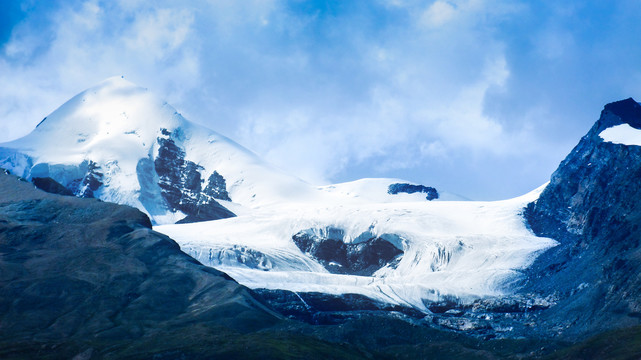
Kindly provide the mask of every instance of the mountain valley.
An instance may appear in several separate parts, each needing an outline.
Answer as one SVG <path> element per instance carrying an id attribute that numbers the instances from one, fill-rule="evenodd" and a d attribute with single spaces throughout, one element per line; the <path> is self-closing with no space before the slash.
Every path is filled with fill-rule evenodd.
<path id="1" fill-rule="evenodd" d="M 425 358 L 635 358 L 641 355 L 641 186 L 641 105 L 631 98 L 606 105 L 598 121 L 553 174 L 549 183 L 520 197 L 499 201 L 470 201 L 436 188 L 397 179 L 366 179 L 324 186 L 311 185 L 274 167 L 226 137 L 184 119 L 174 108 L 137 86 L 117 76 L 82 92 L 48 116 L 26 137 L 0 145 L 0 165 L 8 174 L 0 175 L 0 307 L 0 356 L 8 358 L 212 358 Z"/>

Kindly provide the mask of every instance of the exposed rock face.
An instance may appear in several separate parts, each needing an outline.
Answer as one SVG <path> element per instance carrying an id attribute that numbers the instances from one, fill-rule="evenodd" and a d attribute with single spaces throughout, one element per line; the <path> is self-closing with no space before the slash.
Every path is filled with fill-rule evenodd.
<path id="1" fill-rule="evenodd" d="M 641 106 L 632 98 L 606 105 L 600 118 L 554 173 L 549 184 L 536 202 L 529 204 L 524 214 L 532 230 L 538 235 L 557 239 L 561 244 L 542 254 L 529 270 L 524 291 L 542 294 L 554 294 L 559 299 L 556 305 L 541 314 L 539 329 L 558 334 L 583 336 L 601 330 L 638 324 L 641 317 L 641 186 L 641 147 L 604 142 L 598 135 L 606 128 L 625 123 L 641 130 Z"/>
<path id="2" fill-rule="evenodd" d="M 333 273 L 363 275 L 369 276 L 384 266 L 395 266 L 404 252 L 388 241 L 380 237 L 368 236 L 371 234 L 363 234 L 358 241 L 351 243 L 346 243 L 344 239 L 344 231 L 340 229 L 329 228 L 322 231 L 311 229 L 301 231 L 293 236 L 293 241 L 301 251 L 310 255 L 317 260 L 329 271 Z"/>
<path id="3" fill-rule="evenodd" d="M 201 197 L 208 197 L 212 199 L 216 199 L 228 201 L 232 201 L 226 189 L 226 181 L 223 176 L 216 171 L 215 170 L 209 178 L 207 185 L 201 194 Z"/>
<path id="4" fill-rule="evenodd" d="M 211 175 L 205 192 L 203 192 L 201 175 L 202 167 L 189 160 L 185 160 L 185 152 L 177 146 L 171 137 L 171 133 L 164 128 L 161 133 L 166 136 L 157 138 L 159 146 L 158 155 L 154 161 L 155 170 L 159 178 L 158 184 L 161 189 L 161 194 L 172 211 L 180 210 L 188 216 L 178 222 L 181 223 L 221 219 L 236 216 L 213 199 L 223 197 L 230 199 L 224 187 L 225 183 L 224 179 L 217 173 Z M 219 189 L 222 185 L 223 190 Z"/>
<path id="5" fill-rule="evenodd" d="M 395 183 L 389 185 L 388 189 L 388 193 L 391 194 L 407 193 L 410 194 L 419 192 L 427 194 L 426 199 L 431 200 L 438 199 L 439 195 L 436 189 L 432 187 L 428 187 L 421 185 L 415 185 L 404 183 Z"/>
<path id="6" fill-rule="evenodd" d="M 61 195 L 70 196 L 74 196 L 74 194 L 68 189 L 53 179 L 49 177 L 41 178 L 37 177 L 32 179 L 33 184 L 38 188 L 49 193 L 57 194 Z"/>
<path id="7" fill-rule="evenodd" d="M 99 166 L 93 161 L 88 161 L 86 167 L 87 165 L 87 170 L 85 175 L 82 179 L 78 179 L 78 182 L 74 182 L 70 187 L 74 190 L 72 190 L 76 196 L 84 198 L 94 198 L 94 192 L 98 190 L 103 184 L 103 174 L 100 170 L 100 166 Z"/>
<path id="8" fill-rule="evenodd" d="M 148 217 L 134 208 L 94 200 L 58 196 L 39 191 L 30 184 L 10 175 L 0 174 L 0 349 L 1 357 L 31 357 L 42 351 L 43 358 L 53 353 L 58 358 L 70 358 L 83 351 L 95 352 L 94 357 L 103 357 L 106 351 L 120 351 L 129 346 L 146 343 L 157 349 L 142 349 L 148 354 L 128 355 L 135 357 L 147 356 L 161 347 L 162 341 L 177 342 L 190 340 L 171 339 L 184 331 L 193 335 L 195 322 L 201 331 L 247 332 L 270 326 L 279 320 L 259 303 L 248 290 L 219 271 L 204 266 L 182 252 L 173 240 L 152 230 Z"/>

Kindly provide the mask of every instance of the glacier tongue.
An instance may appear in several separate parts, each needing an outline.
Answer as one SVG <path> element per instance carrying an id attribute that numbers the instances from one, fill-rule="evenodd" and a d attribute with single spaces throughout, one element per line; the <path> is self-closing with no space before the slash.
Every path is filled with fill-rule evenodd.
<path id="1" fill-rule="evenodd" d="M 508 283 L 520 275 L 519 271 L 529 265 L 538 253 L 556 244 L 553 240 L 534 236 L 525 226 L 520 213 L 527 203 L 536 199 L 541 189 L 512 200 L 489 202 L 455 201 L 446 202 L 354 203 L 330 197 L 320 201 L 283 203 L 256 209 L 249 214 L 223 220 L 180 225 L 166 225 L 155 228 L 176 240 L 182 249 L 202 262 L 225 272 L 241 283 L 251 288 L 283 289 L 299 292 L 320 292 L 330 294 L 360 294 L 388 303 L 408 305 L 424 309 L 426 301 L 437 301 L 444 296 L 458 297 L 462 302 L 469 302 L 482 297 L 499 295 L 510 291 Z M 366 233 L 376 236 L 394 234 L 403 250 L 400 260 L 393 266 L 385 266 L 368 276 L 331 273 L 314 257 L 301 251 L 291 238 L 305 229 L 341 229 L 341 235 L 346 243 L 358 242 L 359 236 Z"/>

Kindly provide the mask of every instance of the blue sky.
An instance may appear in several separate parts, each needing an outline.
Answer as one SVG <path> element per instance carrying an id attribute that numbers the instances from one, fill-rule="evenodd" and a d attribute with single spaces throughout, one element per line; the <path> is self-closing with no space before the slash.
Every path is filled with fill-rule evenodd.
<path id="1" fill-rule="evenodd" d="M 497 199 L 520 195 L 544 183 L 568 152 L 589 129 L 605 103 L 633 96 L 641 102 L 641 0 L 560 2 L 556 1 L 453 0 L 423 1 L 406 0 L 370 1 L 203 0 L 185 1 L 96 0 L 70 1 L 0 0 L 0 142 L 28 134 L 41 119 L 72 96 L 109 76 L 120 75 L 162 96 L 189 119 L 208 126 L 236 140 L 278 166 L 313 183 L 348 181 L 363 177 L 398 177 L 479 199 Z"/>

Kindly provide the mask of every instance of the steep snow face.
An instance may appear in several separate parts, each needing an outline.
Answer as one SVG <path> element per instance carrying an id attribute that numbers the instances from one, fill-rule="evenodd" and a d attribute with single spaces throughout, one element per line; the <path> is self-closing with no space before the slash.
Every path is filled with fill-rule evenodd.
<path id="1" fill-rule="evenodd" d="M 0 166 L 26 178 L 49 177 L 74 190 L 77 195 L 89 195 L 108 201 L 134 206 L 146 212 L 155 223 L 172 223 L 184 217 L 190 206 L 201 206 L 203 201 L 230 200 L 244 207 L 254 207 L 281 201 L 294 195 L 304 199 L 316 192 L 313 187 L 264 163 L 253 154 L 222 135 L 187 121 L 173 107 L 158 99 L 149 92 L 119 77 L 115 77 L 79 94 L 44 119 L 32 133 L 21 139 L 0 145 Z M 203 194 L 209 184 L 223 187 Z M 159 168 L 165 165 L 164 174 Z"/>
<path id="2" fill-rule="evenodd" d="M 527 203 L 537 198 L 542 188 L 525 196 L 511 200 L 494 202 L 451 201 L 431 202 L 359 202 L 338 201 L 330 198 L 315 202 L 299 203 L 283 203 L 256 209 L 250 214 L 222 220 L 190 224 L 161 226 L 156 229 L 170 236 L 180 244 L 182 249 L 202 262 L 225 272 L 244 285 L 253 288 L 284 289 L 299 292 L 319 292 L 333 294 L 357 293 L 386 302 L 424 308 L 426 302 L 439 300 L 444 296 L 454 296 L 465 302 L 482 297 L 499 295 L 509 290 L 509 282 L 519 276 L 519 271 L 529 265 L 540 252 L 556 244 L 553 240 L 536 237 L 526 228 L 520 213 Z M 316 237 L 337 238 L 348 244 L 358 244 L 377 238 L 387 241 L 403 252 L 396 261 L 386 263 L 371 275 L 348 274 L 344 271 L 335 271 L 341 264 L 333 263 L 327 266 L 312 254 L 303 252 L 292 239 L 304 231 L 315 232 Z M 338 186 L 332 190 L 368 186 L 357 184 Z M 381 185 L 374 180 L 372 187 Z"/>
<path id="3" fill-rule="evenodd" d="M 618 144 L 628 145 L 641 146 L 641 130 L 634 128 L 625 122 L 624 124 L 617 125 L 606 129 L 602 131 L 599 135 L 604 141 L 613 143 Z"/>

